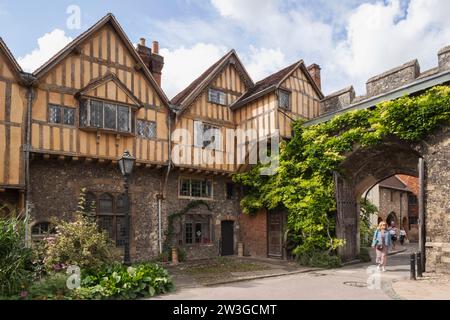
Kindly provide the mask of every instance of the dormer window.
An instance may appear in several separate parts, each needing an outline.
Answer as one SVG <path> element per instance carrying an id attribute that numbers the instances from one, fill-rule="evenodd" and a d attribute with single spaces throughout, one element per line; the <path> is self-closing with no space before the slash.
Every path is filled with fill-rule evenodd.
<path id="1" fill-rule="evenodd" d="M 133 107 L 95 99 L 85 99 L 81 101 L 80 112 L 80 127 L 91 129 L 97 129 L 122 133 L 134 133 L 134 117 L 135 111 Z"/>
<path id="2" fill-rule="evenodd" d="M 210 88 L 209 91 L 209 102 L 222 105 L 226 105 L 227 104 L 226 99 L 226 94 L 223 92 L 219 90 Z"/>
<path id="3" fill-rule="evenodd" d="M 279 107 L 287 110 L 291 110 L 290 97 L 290 92 L 285 90 L 279 90 L 278 93 L 278 101 Z"/>

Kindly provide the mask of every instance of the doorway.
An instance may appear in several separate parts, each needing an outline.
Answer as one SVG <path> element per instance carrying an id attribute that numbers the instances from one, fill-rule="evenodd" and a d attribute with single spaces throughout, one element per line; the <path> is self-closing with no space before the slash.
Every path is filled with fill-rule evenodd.
<path id="1" fill-rule="evenodd" d="M 230 255 L 234 255 L 234 222 L 232 221 L 222 221 L 221 224 L 221 255 L 224 256 Z"/>

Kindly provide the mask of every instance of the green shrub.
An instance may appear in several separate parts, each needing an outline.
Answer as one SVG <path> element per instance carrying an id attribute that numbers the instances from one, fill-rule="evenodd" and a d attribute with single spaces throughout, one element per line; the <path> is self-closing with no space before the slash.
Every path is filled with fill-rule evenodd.
<path id="1" fill-rule="evenodd" d="M 297 255 L 297 260 L 301 265 L 314 267 L 327 268 L 334 268 L 341 267 L 342 263 L 340 258 L 336 255 L 332 255 L 325 251 L 313 251 Z"/>
<path id="2" fill-rule="evenodd" d="M 68 277 L 65 273 L 60 272 L 48 275 L 35 283 L 29 288 L 28 293 L 28 298 L 35 300 L 59 300 L 66 299 L 70 298 L 71 294 L 71 290 L 67 288 L 66 284 Z"/>
<path id="3" fill-rule="evenodd" d="M 32 253 L 31 249 L 27 248 L 24 241 L 25 237 L 25 232 L 27 225 L 26 221 L 12 216 L 10 217 L 0 218 L 0 296 L 5 296 L 14 295 L 18 293 L 27 286 L 31 278 L 31 267 Z"/>
<path id="4" fill-rule="evenodd" d="M 143 263 L 129 267 L 117 264 L 104 268 L 100 271 L 95 273 L 92 272 L 83 274 L 81 282 L 81 288 L 75 290 L 74 297 L 80 299 L 134 299 L 144 297 L 152 296 L 170 291 L 173 285 L 167 270 L 156 264 Z"/>
<path id="5" fill-rule="evenodd" d="M 110 241 L 106 233 L 99 230 L 97 224 L 81 214 L 77 213 L 75 221 L 70 222 L 64 221 L 59 221 L 56 226 L 56 235 L 46 239 L 45 252 L 46 256 L 44 262 L 47 270 L 56 270 L 71 265 L 76 265 L 82 269 L 93 270 L 97 270 L 106 264 L 110 264 L 117 260 L 116 251 L 114 246 Z"/>

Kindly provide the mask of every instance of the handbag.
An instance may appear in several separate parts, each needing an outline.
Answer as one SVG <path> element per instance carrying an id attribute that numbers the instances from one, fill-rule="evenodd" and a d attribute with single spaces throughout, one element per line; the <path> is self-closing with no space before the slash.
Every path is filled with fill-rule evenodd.
<path id="1" fill-rule="evenodd" d="M 378 244 L 376 245 L 376 249 L 381 251 L 384 250 L 384 237 L 382 237 L 382 244 Z M 377 232 L 379 232 L 378 230 Z"/>

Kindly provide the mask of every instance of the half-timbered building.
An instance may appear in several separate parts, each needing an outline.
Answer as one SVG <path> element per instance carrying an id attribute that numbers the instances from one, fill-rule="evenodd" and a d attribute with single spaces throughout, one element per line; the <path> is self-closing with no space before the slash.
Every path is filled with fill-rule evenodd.
<path id="1" fill-rule="evenodd" d="M 123 183 L 117 162 L 126 149 L 137 159 L 130 183 L 131 224 L 130 235 L 131 256 L 135 260 L 145 260 L 156 257 L 165 245 L 183 246 L 190 259 L 237 253 L 237 242 L 246 242 L 246 252 L 253 255 L 283 257 L 281 247 L 276 247 L 282 238 L 283 215 L 278 212 L 261 214 L 256 218 L 244 217 L 239 206 L 240 188 L 232 183 L 232 174 L 249 168 L 248 154 L 255 142 L 271 138 L 278 133 L 283 140 L 291 138 L 291 122 L 298 118 L 310 119 L 320 114 L 319 101 L 323 96 L 320 90 L 320 68 L 316 65 L 307 68 L 301 60 L 255 84 L 234 49 L 228 52 L 170 101 L 160 87 L 164 58 L 160 55 L 157 41 L 148 48 L 143 38 L 135 47 L 112 14 L 108 14 L 64 48 L 32 74 L 24 73 L 4 43 L 0 40 L 0 199 L 3 211 L 19 210 L 31 216 L 31 238 L 38 240 L 50 227 L 52 218 L 70 219 L 76 210 L 81 190 L 86 189 L 86 201 L 96 213 L 99 227 L 105 230 L 118 247 L 122 247 L 126 241 L 125 219 L 128 208 Z M 242 139 L 238 131 L 245 132 Z"/>

